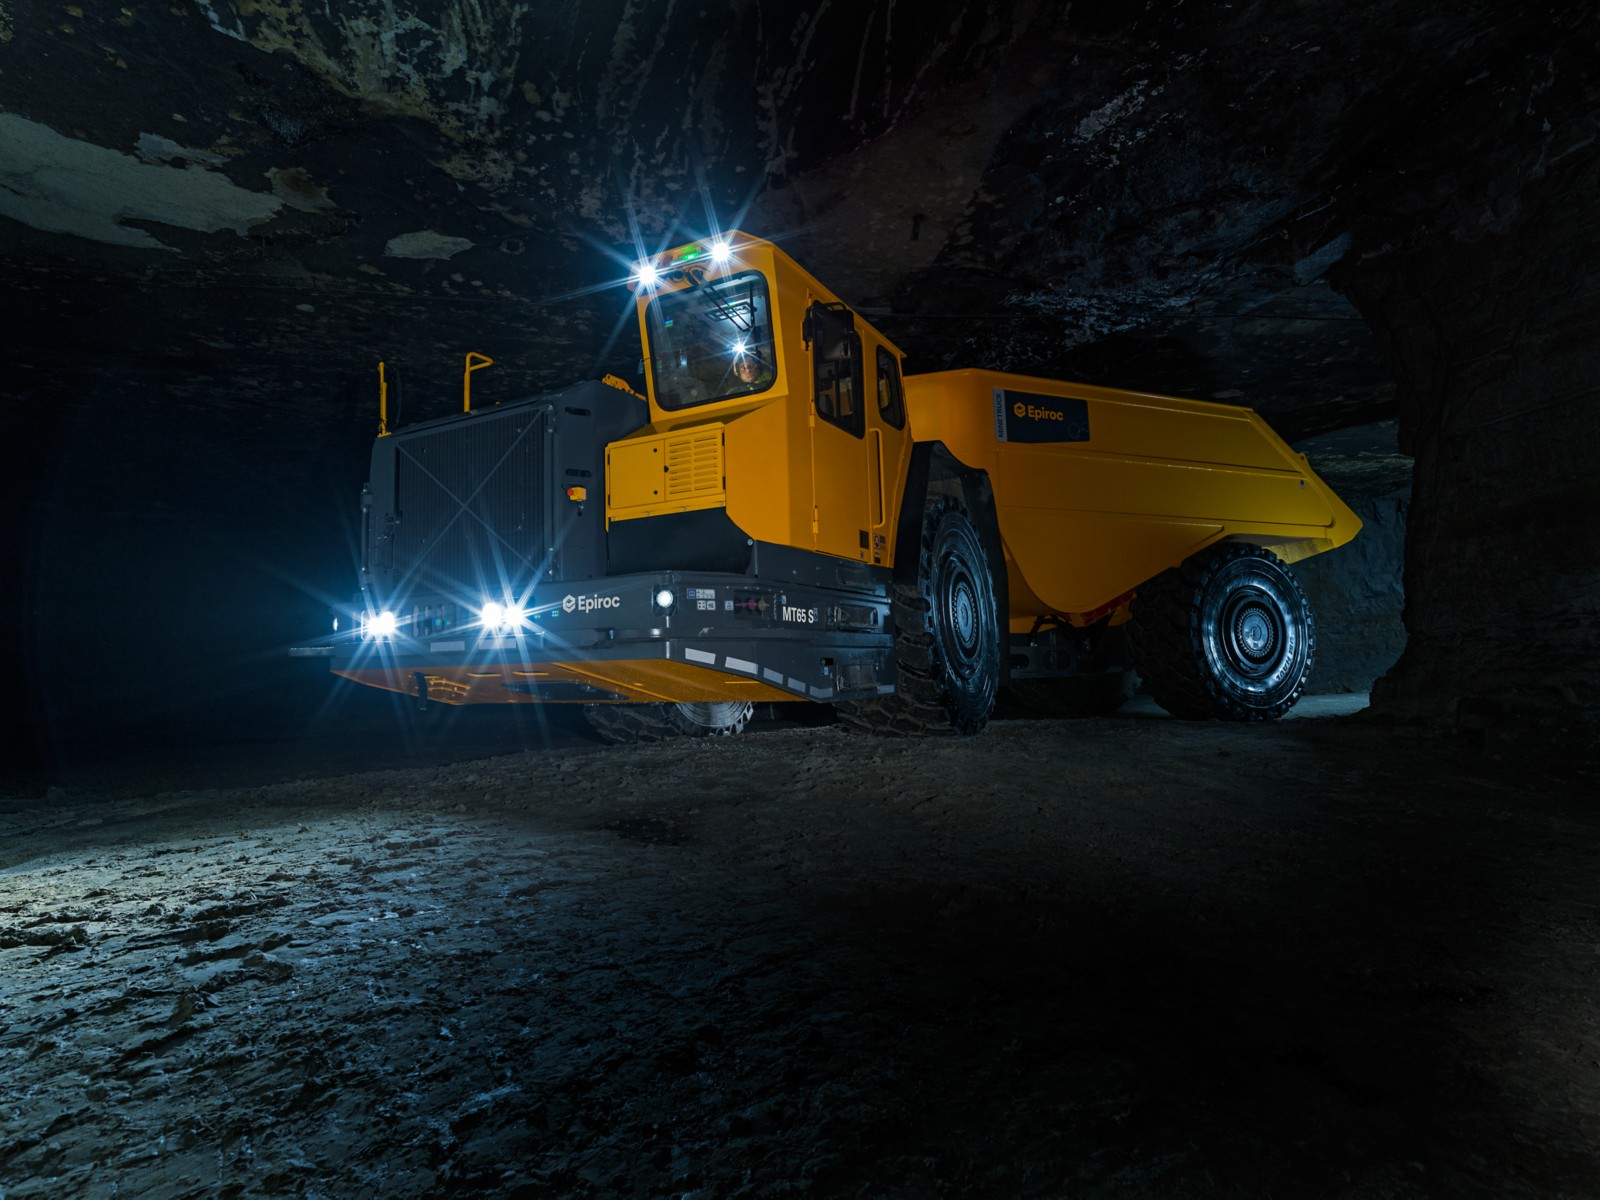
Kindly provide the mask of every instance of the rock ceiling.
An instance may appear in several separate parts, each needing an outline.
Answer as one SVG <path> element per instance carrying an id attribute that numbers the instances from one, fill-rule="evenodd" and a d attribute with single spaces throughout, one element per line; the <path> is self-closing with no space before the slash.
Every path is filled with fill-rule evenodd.
<path id="1" fill-rule="evenodd" d="M 1504 48 L 1473 12 L 1384 4 L 1346 22 L 1334 8 L 1030 3 L 683 3 L 441 4 L 413 16 L 372 0 L 326 5 L 207 0 L 159 5 L 0 5 L 0 252 L 24 312 L 14 331 L 23 368 L 61 367 L 65 344 L 76 367 L 153 373 L 182 390 L 197 378 L 223 382 L 234 401 L 267 403 L 284 387 L 342 398 L 378 357 L 408 365 L 419 396 L 445 392 L 466 348 L 493 354 L 513 392 L 631 366 L 633 330 L 614 336 L 624 294 L 604 288 L 635 249 L 733 222 L 783 243 L 907 348 L 914 368 L 984 363 L 1249 402 L 1267 409 L 1293 437 L 1367 420 L 1393 408 L 1392 380 L 1365 325 L 1327 275 L 1354 247 L 1332 197 L 1367 149 L 1451 88 L 1496 89 L 1491 67 Z"/>

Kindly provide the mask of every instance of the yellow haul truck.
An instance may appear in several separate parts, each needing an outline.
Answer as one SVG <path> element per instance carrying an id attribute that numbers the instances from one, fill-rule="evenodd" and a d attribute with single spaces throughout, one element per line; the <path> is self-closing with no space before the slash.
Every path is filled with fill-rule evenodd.
<path id="1" fill-rule="evenodd" d="M 1002 688 L 1055 711 L 1108 711 L 1123 700 L 1130 663 L 1156 700 L 1179 717 L 1275 719 L 1300 697 L 1313 659 L 1313 617 L 1287 563 L 1344 544 L 1360 521 L 1254 412 L 1241 408 L 977 370 L 903 376 L 899 349 L 772 243 L 737 232 L 640 261 L 634 275 L 647 396 L 612 378 L 473 411 L 469 375 L 487 360 L 469 355 L 463 413 L 378 436 L 362 504 L 361 596 L 352 630 L 332 651 L 337 674 L 430 703 L 582 703 L 600 735 L 615 741 L 740 731 L 757 701 L 832 703 L 848 724 L 885 733 L 974 733 L 984 728 Z"/>

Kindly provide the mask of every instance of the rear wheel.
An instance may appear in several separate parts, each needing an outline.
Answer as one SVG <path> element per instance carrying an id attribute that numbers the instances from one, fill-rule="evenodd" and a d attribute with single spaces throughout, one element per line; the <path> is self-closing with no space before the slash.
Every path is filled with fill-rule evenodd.
<path id="1" fill-rule="evenodd" d="M 684 736 L 731 736 L 743 731 L 753 714 L 752 702 L 700 702 L 584 705 L 584 712 L 591 726 L 604 742 L 620 744 L 658 741 Z"/>
<path id="2" fill-rule="evenodd" d="M 941 734 L 973 735 L 985 728 L 994 707 L 999 680 L 999 629 L 994 586 L 982 540 L 964 504 L 954 496 L 931 496 L 924 518 L 916 582 L 894 585 L 893 602 L 898 681 L 896 694 L 871 700 L 841 703 L 837 707 L 841 720 L 854 727 L 889 736 Z"/>
<path id="3" fill-rule="evenodd" d="M 1147 691 L 1166 710 L 1184 719 L 1273 720 L 1289 710 L 1303 693 L 1312 666 L 1315 642 L 1313 617 L 1305 595 L 1286 564 L 1269 550 L 1230 542 L 1206 550 L 1141 586 L 1133 602 L 1130 643 L 1133 659 Z"/>

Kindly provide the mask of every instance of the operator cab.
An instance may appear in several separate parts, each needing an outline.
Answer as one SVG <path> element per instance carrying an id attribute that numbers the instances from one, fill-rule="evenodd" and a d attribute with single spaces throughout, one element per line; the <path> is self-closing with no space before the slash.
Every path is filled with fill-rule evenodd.
<path id="1" fill-rule="evenodd" d="M 627 529 L 629 522 L 648 519 L 659 525 L 648 541 L 668 534 L 673 514 L 703 535 L 706 517 L 688 522 L 687 514 L 720 509 L 740 538 L 823 553 L 877 566 L 893 564 L 893 519 L 910 450 L 899 350 L 777 246 L 736 231 L 639 260 L 630 279 L 636 295 L 651 421 L 647 427 L 608 447 L 608 527 L 615 545 L 647 540 L 643 528 Z M 616 562 L 640 561 L 630 548 Z"/>
<path id="2" fill-rule="evenodd" d="M 635 263 L 630 281 L 635 292 L 652 426 L 659 431 L 720 418 L 786 397 L 790 390 L 786 372 L 790 360 L 805 353 L 800 345 L 787 345 L 785 323 L 793 308 L 796 337 L 806 300 L 792 296 L 786 269 L 794 264 L 772 244 L 734 231 L 718 238 L 685 245 Z"/>

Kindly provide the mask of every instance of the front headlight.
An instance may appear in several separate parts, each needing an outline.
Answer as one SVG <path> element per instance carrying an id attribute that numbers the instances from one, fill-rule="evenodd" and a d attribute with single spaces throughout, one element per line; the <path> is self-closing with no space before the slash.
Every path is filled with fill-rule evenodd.
<path id="1" fill-rule="evenodd" d="M 527 623 L 528 611 L 520 605 L 512 604 L 503 604 L 493 601 L 485 601 L 480 610 L 480 622 L 487 633 L 510 632 L 520 629 Z"/>
<path id="2" fill-rule="evenodd" d="M 398 618 L 392 611 L 386 610 L 371 617 L 368 623 L 368 630 L 373 638 L 384 639 L 392 638 L 398 631 Z"/>

